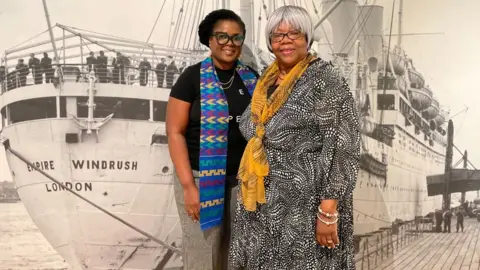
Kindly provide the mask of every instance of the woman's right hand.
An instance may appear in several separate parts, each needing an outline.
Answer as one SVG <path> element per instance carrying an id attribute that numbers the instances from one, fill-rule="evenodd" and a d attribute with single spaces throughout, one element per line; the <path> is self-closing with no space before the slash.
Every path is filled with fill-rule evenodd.
<path id="1" fill-rule="evenodd" d="M 199 190 L 195 184 L 183 188 L 185 207 L 186 211 L 189 216 L 194 222 L 198 222 L 200 218 L 200 201 Z"/>

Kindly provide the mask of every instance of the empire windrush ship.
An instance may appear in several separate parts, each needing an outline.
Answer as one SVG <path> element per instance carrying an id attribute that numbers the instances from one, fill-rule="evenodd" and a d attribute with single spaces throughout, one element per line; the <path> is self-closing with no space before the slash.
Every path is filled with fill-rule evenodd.
<path id="1" fill-rule="evenodd" d="M 196 41 L 196 25 L 211 10 L 229 6 L 228 1 L 172 1 L 173 11 L 160 13 L 159 17 L 170 16 L 172 23 L 169 29 L 162 29 L 168 44 L 159 45 L 80 29 L 59 24 L 51 26 L 46 4 L 44 0 L 49 38 L 29 40 L 29 44 L 8 49 L 3 57 L 2 88 L 0 99 L 2 126 L 1 136 L 6 149 L 8 165 L 20 197 L 32 219 L 43 235 L 73 269 L 168 269 L 181 267 L 181 229 L 173 194 L 173 166 L 169 156 L 164 124 L 166 103 L 169 95 L 168 82 L 178 69 L 162 63 L 162 59 L 186 65 L 202 60 L 209 52 Z M 273 9 L 284 4 L 300 5 L 312 12 L 312 18 L 317 24 L 312 52 L 336 65 L 340 73 L 348 79 L 357 102 L 362 122 L 362 147 L 361 168 L 354 196 L 355 234 L 362 234 L 377 230 L 399 220 L 411 220 L 418 216 L 425 216 L 441 205 L 441 196 L 428 197 L 425 176 L 443 172 L 446 141 L 445 123 L 449 113 L 442 109 L 422 75 L 401 47 L 401 3 L 399 11 L 399 37 L 396 46 L 391 45 L 391 23 L 393 16 L 388 18 L 390 34 L 384 34 L 384 7 L 373 4 L 360 4 L 355 0 L 263 1 L 241 0 L 239 11 L 247 26 L 247 38 L 243 61 L 260 70 L 274 58 L 260 48 L 265 20 Z M 30 60 L 35 65 L 16 64 L 18 59 L 47 52 L 53 59 L 53 66 L 46 60 Z M 102 50 L 105 56 L 95 67 L 89 66 L 87 57 L 92 51 L 97 57 Z M 144 57 L 151 63 L 148 69 L 138 68 Z"/>

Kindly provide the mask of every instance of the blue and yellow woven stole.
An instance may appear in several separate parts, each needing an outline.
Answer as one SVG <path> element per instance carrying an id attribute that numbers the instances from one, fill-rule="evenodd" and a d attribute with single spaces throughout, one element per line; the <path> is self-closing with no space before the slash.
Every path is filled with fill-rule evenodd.
<path id="1" fill-rule="evenodd" d="M 229 110 L 227 100 L 224 92 L 221 87 L 211 58 L 210 57 L 201 62 L 200 81 L 201 123 L 200 138 L 200 156 L 199 163 L 200 179 L 199 183 L 200 187 L 200 226 L 203 231 L 221 224 L 223 220 L 227 155 L 229 119 Z M 257 79 L 254 73 L 247 67 L 238 61 L 236 71 L 240 76 L 251 96 L 253 93 Z"/>

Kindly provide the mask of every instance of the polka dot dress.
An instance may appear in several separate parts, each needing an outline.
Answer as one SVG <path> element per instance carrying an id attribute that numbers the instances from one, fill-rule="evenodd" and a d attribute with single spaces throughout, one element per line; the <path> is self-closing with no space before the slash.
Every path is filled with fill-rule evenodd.
<path id="1" fill-rule="evenodd" d="M 230 261 L 232 266 L 252 270 L 260 269 L 271 270 L 307 270 L 354 269 L 353 221 L 352 206 L 354 189 L 359 167 L 360 139 L 358 118 L 354 100 L 344 79 L 339 76 L 331 64 L 319 59 L 312 63 L 298 81 L 289 99 L 267 124 L 264 145 L 270 168 L 269 176 L 265 179 L 266 203 L 259 206 L 254 213 L 244 210 L 239 193 L 232 234 Z M 315 241 L 315 229 L 317 208 L 322 199 L 337 199 L 339 215 L 338 232 L 340 244 L 337 248 L 331 250 L 322 247 Z M 255 127 L 250 120 L 250 106 L 242 116 L 240 128 L 244 136 L 248 139 L 254 136 Z"/>

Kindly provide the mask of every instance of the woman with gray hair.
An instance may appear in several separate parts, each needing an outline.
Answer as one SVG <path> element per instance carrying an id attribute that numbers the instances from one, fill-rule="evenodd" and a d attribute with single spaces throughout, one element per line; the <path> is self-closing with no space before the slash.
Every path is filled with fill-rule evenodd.
<path id="1" fill-rule="evenodd" d="M 270 50 L 277 58 L 259 79 L 250 104 L 242 116 L 240 128 L 248 143 L 243 155 L 238 174 L 241 184 L 237 204 L 230 256 L 231 266 L 249 269 L 355 269 L 354 260 L 352 198 L 359 167 L 360 135 L 355 103 L 345 80 L 339 76 L 332 65 L 311 55 L 309 51 L 312 42 L 313 28 L 310 17 L 305 9 L 294 6 L 285 6 L 273 11 L 266 25 L 266 39 Z"/>

